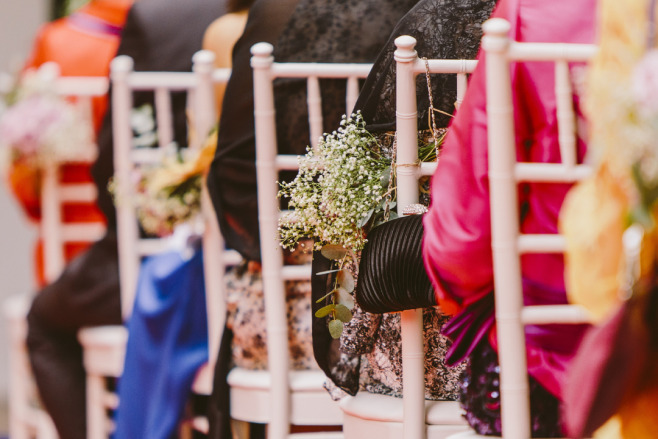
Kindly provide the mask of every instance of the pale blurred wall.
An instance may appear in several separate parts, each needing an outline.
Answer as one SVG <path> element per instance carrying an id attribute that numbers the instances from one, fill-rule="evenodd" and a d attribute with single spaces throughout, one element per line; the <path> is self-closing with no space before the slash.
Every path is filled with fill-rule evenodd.
<path id="1" fill-rule="evenodd" d="M 0 310 L 5 299 L 11 295 L 33 291 L 32 250 L 34 239 L 34 229 L 26 221 L 8 192 L 3 180 L 0 186 Z M 39 25 L 47 20 L 51 5 L 49 0 L 0 0 L 0 72 L 14 72 L 19 69 L 28 53 L 32 40 Z M 7 351 L 4 347 L 0 352 L 0 406 L 5 406 L 8 382 L 7 359 Z M 7 346 L 7 327 L 4 314 L 0 314 L 0 346 Z"/>

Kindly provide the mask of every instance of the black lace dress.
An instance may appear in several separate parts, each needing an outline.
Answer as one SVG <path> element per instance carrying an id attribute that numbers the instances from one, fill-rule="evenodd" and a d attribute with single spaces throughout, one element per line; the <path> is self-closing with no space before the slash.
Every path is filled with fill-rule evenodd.
<path id="1" fill-rule="evenodd" d="M 402 35 L 411 35 L 417 39 L 416 49 L 420 57 L 450 59 L 475 59 L 482 34 L 481 25 L 490 15 L 495 5 L 495 0 L 421 0 L 398 23 L 383 50 L 379 55 L 358 99 L 355 109 L 361 111 L 370 131 L 382 134 L 395 130 L 395 80 L 394 39 Z M 357 306 L 352 321 L 347 324 L 339 346 L 334 345 L 324 353 L 318 353 L 318 341 L 314 340 L 318 362 L 333 380 L 327 387 L 336 398 L 342 394 L 336 387 L 353 394 L 359 389 L 375 393 L 401 396 L 401 351 L 399 314 L 374 315 L 362 311 Z M 449 318 L 437 309 L 429 308 L 424 310 L 424 329 L 426 398 L 436 400 L 455 400 L 459 398 L 459 378 L 465 366 L 448 368 L 443 360 L 450 341 L 441 334 L 441 328 Z M 433 100 L 435 107 L 449 114 L 453 113 L 456 96 L 456 75 L 432 75 Z M 419 75 L 417 80 L 418 120 L 420 129 L 427 129 L 429 100 L 425 75 Z M 437 127 L 447 127 L 450 116 L 437 114 Z M 321 338 L 325 328 L 314 328 L 314 338 Z M 314 287 L 314 296 L 323 297 L 322 284 L 317 294 Z M 323 262 L 314 261 L 319 270 Z M 324 336 L 327 346 L 332 343 Z"/>

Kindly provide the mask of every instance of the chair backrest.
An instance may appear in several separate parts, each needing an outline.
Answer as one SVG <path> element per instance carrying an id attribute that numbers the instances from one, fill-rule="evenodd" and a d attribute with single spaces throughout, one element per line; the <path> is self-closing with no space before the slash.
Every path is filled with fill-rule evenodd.
<path id="1" fill-rule="evenodd" d="M 497 334 L 501 380 L 502 435 L 507 438 L 530 438 L 530 419 L 524 325 L 555 323 L 584 323 L 588 321 L 587 313 L 579 307 L 569 305 L 523 306 L 520 254 L 533 253 L 558 253 L 564 251 L 564 238 L 559 235 L 537 235 L 521 234 L 519 226 L 518 183 L 525 182 L 574 183 L 591 173 L 588 165 L 577 164 L 575 118 L 569 66 L 570 62 L 586 62 L 596 53 L 594 45 L 554 43 L 523 43 L 511 41 L 508 36 L 510 25 L 505 20 L 496 18 L 484 23 L 483 48 L 486 54 L 487 108 L 489 173 Z M 515 138 L 514 111 L 510 70 L 511 64 L 526 61 L 546 61 L 555 63 L 555 87 L 559 143 L 562 163 L 517 163 Z"/>
<path id="2" fill-rule="evenodd" d="M 397 63 L 396 76 L 396 98 L 397 160 L 396 172 L 397 178 L 397 213 L 402 217 L 405 207 L 419 202 L 418 178 L 433 175 L 438 163 L 418 163 L 418 135 L 416 87 L 416 76 L 426 72 L 425 62 L 419 58 L 415 50 L 416 40 L 409 36 L 400 36 L 395 41 L 397 48 L 394 55 Z M 405 438 L 426 438 L 425 388 L 424 375 L 423 314 L 422 309 L 402 311 L 401 322 L 403 380 L 403 429 Z M 478 62 L 471 60 L 458 60 L 437 59 L 428 61 L 429 73 L 457 74 L 457 107 L 461 101 L 466 91 L 468 73 L 472 72 Z"/>
<path id="3" fill-rule="evenodd" d="M 40 225 L 43 242 L 45 280 L 52 283 L 63 270 L 66 261 L 64 250 L 66 243 L 72 242 L 81 243 L 91 243 L 101 238 L 105 231 L 105 225 L 99 222 L 90 222 L 64 223 L 62 206 L 67 203 L 78 203 L 93 204 L 97 196 L 97 189 L 92 181 L 81 183 L 63 183 L 60 178 L 60 170 L 64 164 L 82 164 L 91 165 L 95 159 L 96 150 L 91 143 L 88 149 L 74 162 L 50 162 L 45 164 L 41 177 L 41 207 L 42 217 Z M 49 71 L 44 76 L 51 84 L 57 95 L 71 99 L 79 114 L 88 116 L 89 129 L 92 130 L 92 98 L 106 96 L 110 82 L 104 77 L 59 77 L 59 67 L 53 63 L 40 67 Z"/>
<path id="4" fill-rule="evenodd" d="M 227 81 L 230 73 L 228 69 L 213 70 L 214 55 L 206 51 L 201 51 L 193 56 L 193 72 L 134 72 L 132 58 L 125 56 L 116 57 L 111 66 L 114 148 L 116 191 L 120 201 L 117 206 L 117 220 L 122 311 L 125 320 L 130 314 L 134 300 L 141 258 L 164 251 L 169 246 L 165 239 L 140 237 L 136 211 L 133 201 L 134 186 L 131 182 L 131 175 L 138 166 L 157 162 L 161 159 L 162 149 L 174 140 L 172 105 L 172 92 L 185 92 L 191 121 L 187 132 L 194 133 L 188 148 L 199 149 L 216 121 L 214 114 L 213 82 Z M 204 268 L 209 322 L 209 339 L 212 358 L 218 344 L 224 315 L 223 278 L 224 271 L 220 267 L 237 263 L 237 254 L 224 252 L 224 244 L 216 224 L 216 220 L 203 184 L 202 203 L 202 214 L 204 218 Z M 154 93 L 154 106 L 158 143 L 158 148 L 134 148 L 131 121 L 133 92 L 149 91 Z"/>
<path id="5" fill-rule="evenodd" d="M 271 422 L 268 426 L 268 434 L 273 438 L 288 438 L 290 418 L 290 388 L 288 376 L 289 366 L 288 328 L 286 305 L 285 282 L 291 280 L 311 280 L 311 266 L 284 266 L 282 249 L 275 243 L 279 241 L 278 223 L 279 217 L 278 190 L 279 170 L 298 170 L 298 157 L 293 155 L 281 155 L 277 153 L 277 145 L 273 82 L 275 78 L 303 78 L 307 79 L 309 125 L 311 146 L 316 146 L 323 132 L 322 103 L 320 93 L 319 78 L 342 78 L 347 80 L 346 113 L 350 114 L 358 95 L 358 80 L 367 76 L 372 66 L 367 64 L 301 63 L 275 63 L 272 56 L 273 46 L 268 43 L 258 43 L 252 47 L 252 67 L 254 71 L 254 102 L 259 220 L 263 282 L 267 333 L 268 365 L 271 378 L 271 399 L 276 402 L 272 407 Z"/>

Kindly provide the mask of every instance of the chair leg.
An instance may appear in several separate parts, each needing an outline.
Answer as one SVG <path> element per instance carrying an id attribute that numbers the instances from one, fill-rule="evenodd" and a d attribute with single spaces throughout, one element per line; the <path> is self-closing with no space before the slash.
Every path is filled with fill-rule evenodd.
<path id="1" fill-rule="evenodd" d="M 108 439 L 107 424 L 107 418 L 103 396 L 105 392 L 105 382 L 102 376 L 92 374 L 88 371 L 87 380 L 87 435 L 88 439 Z"/>
<path id="2" fill-rule="evenodd" d="M 231 419 L 232 435 L 234 439 L 249 439 L 250 431 L 250 427 L 248 422 Z"/>
<path id="3" fill-rule="evenodd" d="M 50 416 L 44 411 L 40 411 L 39 416 L 37 428 L 37 439 L 58 439 L 59 437 L 53 422 Z"/>
<path id="4" fill-rule="evenodd" d="M 25 367 L 26 363 L 22 357 L 26 354 L 17 343 L 12 343 L 10 355 L 10 369 L 9 411 L 9 431 L 12 439 L 29 439 L 29 429 L 26 424 L 25 420 L 25 416 L 27 416 L 26 409 L 29 405 L 28 399 L 29 389 L 27 373 Z"/>

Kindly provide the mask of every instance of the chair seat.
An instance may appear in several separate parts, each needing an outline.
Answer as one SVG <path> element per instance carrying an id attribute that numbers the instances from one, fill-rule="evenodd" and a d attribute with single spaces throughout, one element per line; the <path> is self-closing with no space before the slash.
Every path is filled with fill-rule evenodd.
<path id="1" fill-rule="evenodd" d="M 320 370 L 299 370 L 289 372 L 290 381 L 292 417 L 290 421 L 292 424 L 305 425 L 341 425 L 343 417 L 338 402 L 333 401 L 323 386 L 326 376 Z M 272 403 L 269 396 L 269 388 L 271 380 L 270 372 L 261 370 L 248 370 L 240 368 L 234 368 L 227 377 L 227 381 L 231 389 L 231 417 L 237 420 L 258 423 L 269 423 Z"/>
<path id="2" fill-rule="evenodd" d="M 118 325 L 104 326 L 84 328 L 78 332 L 78 338 L 83 347 L 84 353 L 84 365 L 87 372 L 96 375 L 112 377 L 118 377 L 122 374 L 123 369 L 128 332 L 124 326 Z"/>
<path id="3" fill-rule="evenodd" d="M 309 432 L 307 433 L 297 433 L 290 435 L 290 439 L 343 439 L 344 437 L 343 432 Z"/>
<path id="4" fill-rule="evenodd" d="M 395 439 L 403 437 L 403 399 L 391 396 L 361 392 L 353 397 L 347 397 L 340 401 L 340 406 L 344 414 L 344 425 L 343 430 L 346 437 L 375 437 L 379 439 Z M 426 415 L 425 419 L 427 435 L 427 439 L 447 439 L 456 433 L 466 431 L 468 426 L 464 419 L 458 402 L 452 401 L 425 401 Z"/>
<path id="5" fill-rule="evenodd" d="M 403 402 L 402 398 L 364 392 L 359 392 L 355 397 L 349 396 L 340 401 L 340 407 L 346 415 L 381 422 L 402 422 L 403 418 Z M 459 403 L 455 401 L 425 401 L 426 415 L 426 424 L 431 425 L 467 425 L 462 415 L 464 411 L 459 407 Z"/>
<path id="6" fill-rule="evenodd" d="M 257 390 L 268 390 L 271 385 L 271 374 L 266 370 L 251 370 L 235 367 L 229 374 L 227 380 L 230 386 Z M 294 370 L 289 372 L 290 380 L 290 387 L 292 391 L 301 392 L 325 391 L 323 386 L 326 379 L 325 374 L 319 370 Z"/>
<path id="7" fill-rule="evenodd" d="M 479 435 L 473 431 L 469 430 L 464 432 L 455 434 L 448 437 L 447 439 L 477 439 L 479 438 L 494 439 L 498 437 L 490 436 L 485 436 Z"/>

